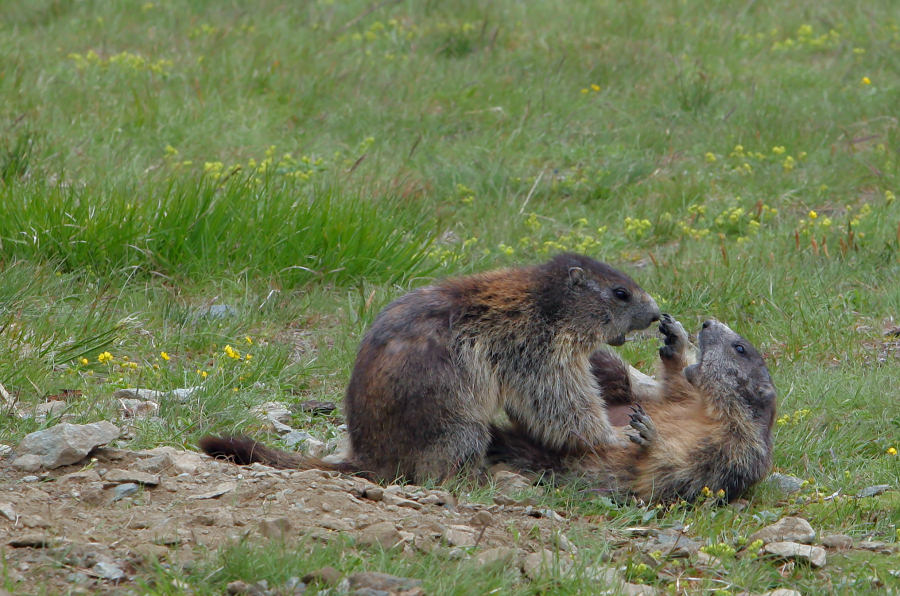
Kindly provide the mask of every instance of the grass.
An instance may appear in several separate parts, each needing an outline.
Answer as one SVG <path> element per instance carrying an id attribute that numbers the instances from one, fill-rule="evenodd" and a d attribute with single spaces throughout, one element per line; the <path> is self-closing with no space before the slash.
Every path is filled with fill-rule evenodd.
<path id="1" fill-rule="evenodd" d="M 722 1 L 712 3 L 516 2 L 335 2 L 228 4 L 188 0 L 129 4 L 40 0 L 6 3 L 0 37 L 5 56 L 0 74 L 0 380 L 26 410 L 69 389 L 69 413 L 84 422 L 115 416 L 114 389 L 131 385 L 168 389 L 203 384 L 203 400 L 163 404 L 160 421 L 138 423 L 132 446 L 192 445 L 203 432 L 256 428 L 246 406 L 269 400 L 340 399 L 360 336 L 382 305 L 435 277 L 541 260 L 560 250 L 580 250 L 625 269 L 691 328 L 710 315 L 722 319 L 763 349 L 780 392 L 775 468 L 811 480 L 797 503 L 757 488 L 745 513 L 704 507 L 661 514 L 650 521 L 665 526 L 688 517 L 708 544 L 734 543 L 767 520 L 789 512 L 803 515 L 824 531 L 898 542 L 895 499 L 817 501 L 817 495 L 850 494 L 870 484 L 900 485 L 900 458 L 887 454 L 900 435 L 896 378 L 898 354 L 883 335 L 900 316 L 900 128 L 898 124 L 900 24 L 889 0 L 857 4 L 829 0 L 813 5 Z M 819 571 L 796 568 L 787 581 L 802 591 L 836 593 L 896 585 L 897 559 L 847 556 Z M 762 591 L 780 582 L 775 567 L 737 556 L 721 581 L 704 580 L 697 588 Z M 647 512 L 631 507 L 608 510 L 580 492 L 550 497 L 552 506 L 608 520 L 640 518 Z M 283 580 L 278 569 L 234 569 L 229 550 L 209 555 L 218 582 L 231 578 Z M 435 574 L 457 562 L 431 560 L 407 564 L 365 552 L 348 564 Z M 506 584 L 502 573 L 467 572 L 469 592 L 550 590 L 550 586 Z M 3 443 L 54 422 L 0 416 Z M 655 359 L 653 342 L 634 342 L 622 354 L 647 371 Z M 653 566 L 656 586 L 672 585 L 673 562 Z M 576 592 L 590 585 L 561 579 L 552 589 Z M 202 316 L 214 304 L 227 304 L 235 316 Z M 188 574 L 178 580 L 204 589 L 204 574 Z M 585 534 L 581 549 L 603 551 Z"/>

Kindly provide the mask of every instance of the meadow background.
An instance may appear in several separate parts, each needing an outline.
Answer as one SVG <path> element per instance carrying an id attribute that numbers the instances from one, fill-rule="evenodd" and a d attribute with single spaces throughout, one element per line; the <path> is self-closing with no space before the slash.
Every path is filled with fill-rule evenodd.
<path id="1" fill-rule="evenodd" d="M 0 380 L 22 409 L 63 398 L 76 422 L 116 417 L 115 388 L 203 386 L 189 403 L 163 402 L 159 418 L 136 422 L 129 446 L 193 446 L 204 432 L 262 432 L 247 407 L 265 401 L 340 400 L 360 337 L 382 305 L 438 277 L 542 260 L 561 250 L 581 251 L 625 270 L 690 329 L 714 315 L 757 344 L 768 359 L 780 396 L 775 463 L 777 470 L 808 480 L 800 495 L 787 498 L 764 486 L 752 492 L 749 509 L 677 508 L 669 513 L 599 502 L 565 489 L 545 498 L 571 515 L 605 514 L 616 523 L 691 524 L 710 545 L 734 546 L 763 523 L 787 514 L 803 515 L 821 530 L 897 543 L 900 518 L 900 338 L 889 333 L 900 325 L 900 18 L 894 2 L 614 1 L 231 2 L 197 1 L 120 2 L 36 0 L 0 4 Z M 783 579 L 774 564 L 732 556 L 725 579 L 699 581 L 697 590 L 762 591 L 783 583 L 814 593 L 900 589 L 898 558 L 852 552 L 815 571 L 798 565 Z M 210 557 L 218 576 L 162 568 L 148 585 L 163 592 L 168 577 L 213 592 L 235 577 L 264 578 L 271 551 L 240 545 Z M 55 420 L 20 419 L 7 407 L 0 416 L 0 442 L 10 444 Z M 652 372 L 656 342 L 644 339 L 621 350 L 635 365 Z M 635 578 L 674 591 L 665 560 Z M 869 500 L 837 499 L 873 484 L 892 484 L 894 491 Z M 296 419 L 323 440 L 335 437 L 337 421 Z M 398 564 L 385 554 L 362 554 L 351 564 L 386 569 Z M 472 571 L 460 593 L 476 593 L 498 582 Z M 568 593 L 591 588 L 589 580 L 556 577 L 554 589 Z M 442 560 L 410 562 L 425 579 L 441 575 Z M 500 591 L 519 593 L 539 588 L 499 582 Z M 227 305 L 226 317 L 208 316 L 210 305 Z M 604 553 L 587 535 L 580 545 Z"/>

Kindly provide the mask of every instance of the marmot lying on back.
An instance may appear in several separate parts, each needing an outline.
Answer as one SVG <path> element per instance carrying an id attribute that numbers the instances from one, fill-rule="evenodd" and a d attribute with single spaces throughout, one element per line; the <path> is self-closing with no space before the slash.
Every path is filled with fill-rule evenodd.
<path id="1" fill-rule="evenodd" d="M 589 482 L 618 494 L 630 494 L 647 501 L 693 500 L 706 488 L 731 500 L 768 474 L 772 459 L 772 429 L 776 408 L 776 391 L 762 357 L 749 342 L 718 321 L 706 320 L 699 333 L 699 362 L 686 366 L 685 353 L 687 337 L 682 326 L 668 315 L 663 315 L 660 325 L 666 343 L 660 348 L 661 380 L 657 396 L 646 396 L 638 405 L 622 406 L 630 392 L 628 367 L 621 359 L 606 352 L 594 357 L 595 373 L 618 405 L 611 408 L 631 407 L 633 411 L 627 432 L 634 444 L 625 449 L 601 448 L 588 455 L 573 454 L 536 445 L 519 427 L 493 428 L 493 439 L 487 459 L 492 462 L 504 462 L 520 470 L 584 475 Z"/>
<path id="2" fill-rule="evenodd" d="M 401 476 L 414 482 L 446 479 L 466 465 L 480 466 L 491 438 L 490 424 L 501 409 L 533 444 L 570 453 L 586 453 L 605 445 L 624 449 L 629 443 L 608 421 L 600 387 L 591 370 L 590 356 L 604 343 L 621 345 L 627 332 L 645 328 L 660 317 L 655 301 L 629 277 L 605 264 L 581 255 L 562 254 L 541 265 L 498 270 L 444 281 L 411 292 L 391 303 L 377 316 L 361 343 L 344 402 L 351 452 L 346 462 L 334 464 L 271 449 L 248 439 L 204 437 L 199 446 L 210 455 L 230 457 L 239 463 L 261 462 L 286 468 L 325 468 L 390 480 Z"/>

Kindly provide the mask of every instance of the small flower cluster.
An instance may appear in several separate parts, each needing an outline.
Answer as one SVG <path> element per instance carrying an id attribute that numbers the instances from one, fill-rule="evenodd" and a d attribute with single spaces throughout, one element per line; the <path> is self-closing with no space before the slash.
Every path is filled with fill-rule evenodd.
<path id="1" fill-rule="evenodd" d="M 813 27 L 807 23 L 799 27 L 795 37 L 787 37 L 780 41 L 775 41 L 771 47 L 772 51 L 786 51 L 798 49 L 807 49 L 816 51 L 823 50 L 829 50 L 838 47 L 841 41 L 841 35 L 837 30 L 831 29 L 827 32 L 820 35 L 815 35 Z"/>
<path id="2" fill-rule="evenodd" d="M 93 50 L 89 50 L 86 54 L 71 53 L 67 56 L 75 63 L 76 68 L 81 71 L 94 67 L 105 69 L 114 68 L 142 72 L 149 72 L 161 75 L 167 75 L 173 65 L 173 61 L 166 59 L 150 60 L 140 55 L 125 51 L 103 58 Z"/>
<path id="3" fill-rule="evenodd" d="M 793 426 L 798 424 L 808 417 L 811 411 L 810 409 L 799 409 L 792 413 L 783 415 L 776 420 L 776 424 L 779 426 Z"/>

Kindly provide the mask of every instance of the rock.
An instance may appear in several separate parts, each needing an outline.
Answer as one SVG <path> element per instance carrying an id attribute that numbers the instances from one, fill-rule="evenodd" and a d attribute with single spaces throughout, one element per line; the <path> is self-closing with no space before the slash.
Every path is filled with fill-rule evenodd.
<path id="1" fill-rule="evenodd" d="M 119 406 L 121 414 L 125 417 L 130 418 L 147 418 L 155 415 L 159 409 L 159 404 L 154 401 L 149 400 L 129 399 L 119 399 Z"/>
<path id="2" fill-rule="evenodd" d="M 229 305 L 221 304 L 215 304 L 197 309 L 197 318 L 206 318 L 212 320 L 220 320 L 228 317 L 235 316 L 239 314 L 237 310 Z"/>
<path id="3" fill-rule="evenodd" d="M 805 519 L 796 517 L 784 517 L 775 523 L 765 527 L 755 533 L 749 537 L 748 542 L 752 543 L 756 540 L 762 540 L 765 544 L 784 541 L 793 542 L 798 542 L 808 544 L 812 542 L 815 538 L 816 533 L 810 525 Z"/>
<path id="4" fill-rule="evenodd" d="M 18 456 L 12 463 L 13 467 L 22 471 L 29 472 L 33 472 L 39 470 L 41 467 L 41 456 L 30 454 Z"/>
<path id="5" fill-rule="evenodd" d="M 237 483 L 229 481 L 227 482 L 223 482 L 217 485 L 213 490 L 198 494 L 188 496 L 187 499 L 192 500 L 200 500 L 217 498 L 227 493 L 232 491 L 237 487 Z"/>
<path id="6" fill-rule="evenodd" d="M 873 497 L 882 494 L 887 491 L 891 489 L 891 485 L 887 484 L 883 484 L 881 485 L 877 485 L 871 486 L 864 488 L 857 492 L 856 498 L 864 498 Z"/>
<path id="7" fill-rule="evenodd" d="M 139 485 L 135 483 L 125 483 L 123 484 L 116 485 L 113 491 L 113 495 L 112 501 L 115 502 L 132 495 L 136 494 L 139 490 Z"/>
<path id="8" fill-rule="evenodd" d="M 789 541 L 778 541 L 765 544 L 765 552 L 787 559 L 796 559 L 808 561 L 812 565 L 816 567 L 823 567 L 826 562 L 826 552 L 823 548 Z"/>
<path id="9" fill-rule="evenodd" d="M 469 524 L 475 527 L 484 527 L 488 526 L 492 523 L 493 517 L 490 512 L 485 510 L 481 510 L 474 514 L 470 520 Z"/>
<path id="10" fill-rule="evenodd" d="M 432 489 L 425 495 L 417 500 L 424 505 L 445 505 L 456 506 L 456 499 L 452 494 L 447 491 L 436 489 Z"/>
<path id="11" fill-rule="evenodd" d="M 497 491 L 504 496 L 511 496 L 523 491 L 533 489 L 533 483 L 523 476 L 519 474 L 512 472 L 500 470 L 495 473 L 493 477 Z"/>
<path id="12" fill-rule="evenodd" d="M 152 474 L 158 474 L 174 466 L 175 460 L 170 453 L 161 453 L 151 457 L 138 460 L 134 466 L 136 470 Z"/>
<path id="13" fill-rule="evenodd" d="M 765 482 L 771 484 L 781 492 L 785 494 L 792 494 L 800 491 L 805 480 L 790 475 L 778 473 L 776 472 L 771 474 L 766 480 Z"/>
<path id="14" fill-rule="evenodd" d="M 560 575 L 564 575 L 570 571 L 573 565 L 571 560 L 561 557 L 549 550 L 544 549 L 538 552 L 526 555 L 522 560 L 522 570 L 529 579 L 535 580 L 545 573 L 558 569 Z"/>
<path id="15" fill-rule="evenodd" d="M 251 584 L 238 580 L 227 583 L 226 590 L 226 594 L 237 596 L 237 595 L 246 596 L 269 596 L 273 593 L 268 589 L 268 583 L 264 580 Z"/>
<path id="16" fill-rule="evenodd" d="M 32 533 L 28 534 L 22 534 L 14 537 L 7 542 L 9 546 L 17 548 L 42 548 L 50 546 L 52 542 L 50 537 L 45 534 L 39 534 Z"/>
<path id="17" fill-rule="evenodd" d="M 125 578 L 126 574 L 117 566 L 114 564 L 101 561 L 96 564 L 92 567 L 92 571 L 100 578 L 113 581 L 117 581 Z"/>
<path id="18" fill-rule="evenodd" d="M 509 547 L 496 547 L 479 552 L 476 556 L 476 561 L 482 565 L 487 565 L 494 564 L 498 562 L 508 563 L 514 559 L 517 553 L 516 549 Z"/>
<path id="19" fill-rule="evenodd" d="M 363 529 L 358 535 L 357 542 L 363 546 L 379 546 L 385 550 L 392 548 L 401 542 L 402 538 L 394 523 L 388 521 L 373 524 Z"/>
<path id="20" fill-rule="evenodd" d="M 27 410 L 19 409 L 18 416 L 24 419 L 33 418 L 37 421 L 43 422 L 50 418 L 59 418 L 68 408 L 66 401 L 54 400 L 47 402 L 43 402 Z"/>
<path id="21" fill-rule="evenodd" d="M 32 433 L 26 436 L 19 445 L 20 458 L 30 455 L 38 456 L 41 467 L 51 469 L 75 463 L 83 459 L 92 449 L 110 442 L 118 437 L 120 433 L 116 426 L 106 421 L 102 421 L 84 425 L 79 425 L 67 423 L 59 424 L 50 428 Z"/>
<path id="22" fill-rule="evenodd" d="M 139 471 L 130 471 L 119 469 L 110 469 L 103 477 L 104 483 L 111 485 L 125 483 L 134 483 L 146 486 L 154 486 L 158 485 L 160 481 L 159 476 Z"/>
<path id="23" fill-rule="evenodd" d="M 849 536 L 841 534 L 834 534 L 832 535 L 827 535 L 822 538 L 822 542 L 825 547 L 840 550 L 850 549 L 853 545 L 853 539 Z"/>
<path id="24" fill-rule="evenodd" d="M 341 573 L 331 566 L 326 566 L 308 573 L 302 578 L 302 582 L 308 584 L 323 584 L 329 586 L 335 586 L 340 582 L 342 577 Z"/>
<path id="25" fill-rule="evenodd" d="M 202 386 L 192 386 L 185 388 L 178 388 L 168 391 L 162 391 L 144 388 L 130 388 L 120 389 L 114 392 L 113 396 L 118 400 L 124 400 L 131 399 L 141 401 L 159 403 L 165 399 L 172 398 L 180 402 L 188 401 L 195 393 L 202 389 Z"/>
<path id="26" fill-rule="evenodd" d="M 285 403 L 271 401 L 252 407 L 251 412 L 262 418 L 272 426 L 275 431 L 281 434 L 290 433 L 293 429 L 289 425 L 292 419 L 292 415 Z"/>
<path id="27" fill-rule="evenodd" d="M 645 553 L 660 552 L 665 556 L 682 557 L 688 557 L 698 552 L 701 546 L 701 544 L 682 534 L 669 531 L 660 531 L 655 537 L 640 545 L 640 549 Z"/>
<path id="28" fill-rule="evenodd" d="M 312 436 L 307 432 L 292 429 L 283 436 L 282 440 L 289 449 L 299 449 L 313 457 L 321 457 L 324 453 L 326 449 L 326 444 Z"/>
<path id="29" fill-rule="evenodd" d="M 893 548 L 889 543 L 878 541 L 861 541 L 856 546 L 858 549 L 881 553 L 882 554 L 890 554 L 893 552 Z"/>
<path id="30" fill-rule="evenodd" d="M 18 517 L 12 504 L 8 502 L 0 502 L 0 515 L 1 515 L 10 521 L 15 523 Z"/>
<path id="31" fill-rule="evenodd" d="M 469 526 L 453 525 L 446 528 L 442 534 L 442 539 L 451 546 L 460 547 L 471 547 L 475 546 L 478 536 Z"/>
<path id="32" fill-rule="evenodd" d="M 284 540 L 290 534 L 292 527 L 289 519 L 285 517 L 271 518 L 262 520 L 259 524 L 259 530 L 260 534 L 267 538 L 274 540 Z"/>
<path id="33" fill-rule="evenodd" d="M 393 594 L 402 592 L 405 595 L 411 596 L 425 593 L 418 587 L 422 585 L 422 580 L 410 578 L 399 577 L 383 573 L 374 572 L 352 573 L 348 578 L 349 584 L 351 591 L 357 591 L 365 589 Z"/>
<path id="34" fill-rule="evenodd" d="M 802 593 L 796 590 L 783 588 L 778 588 L 764 593 L 760 596 L 802 596 Z"/>
<path id="35" fill-rule="evenodd" d="M 327 401 L 312 400 L 308 400 L 300 403 L 298 407 L 300 411 L 309 413 L 314 415 L 319 414 L 327 414 L 333 412 L 337 407 L 335 403 Z"/>
<path id="36" fill-rule="evenodd" d="M 423 508 L 423 505 L 416 501 L 404 498 L 392 493 L 384 493 L 382 499 L 385 504 L 390 505 L 394 505 L 400 507 L 405 507 L 418 510 Z"/>
<path id="37" fill-rule="evenodd" d="M 29 475 L 21 478 L 22 483 L 34 483 L 39 481 L 41 477 L 34 475 Z"/>
<path id="38" fill-rule="evenodd" d="M 9 445 L 4 444 L 0 444 L 0 457 L 4 457 L 12 453 L 12 447 Z"/>
<path id="39" fill-rule="evenodd" d="M 149 561 L 159 561 L 168 558 L 169 553 L 169 549 L 164 546 L 147 542 L 149 543 L 141 543 L 134 547 L 133 551 L 140 557 Z"/>
<path id="40" fill-rule="evenodd" d="M 32 529 L 36 528 L 41 529 L 45 529 L 51 527 L 48 522 L 38 515 L 24 515 L 19 517 L 19 522 L 26 528 Z"/>
<path id="41" fill-rule="evenodd" d="M 77 483 L 98 482 L 101 480 L 99 475 L 95 469 L 88 469 L 67 474 L 58 478 L 57 483 L 61 485 L 69 483 Z"/>
<path id="42" fill-rule="evenodd" d="M 384 491 L 381 487 L 374 486 L 376 487 L 370 487 L 365 489 L 363 496 L 368 499 L 374 501 L 380 501 L 383 499 Z"/>

